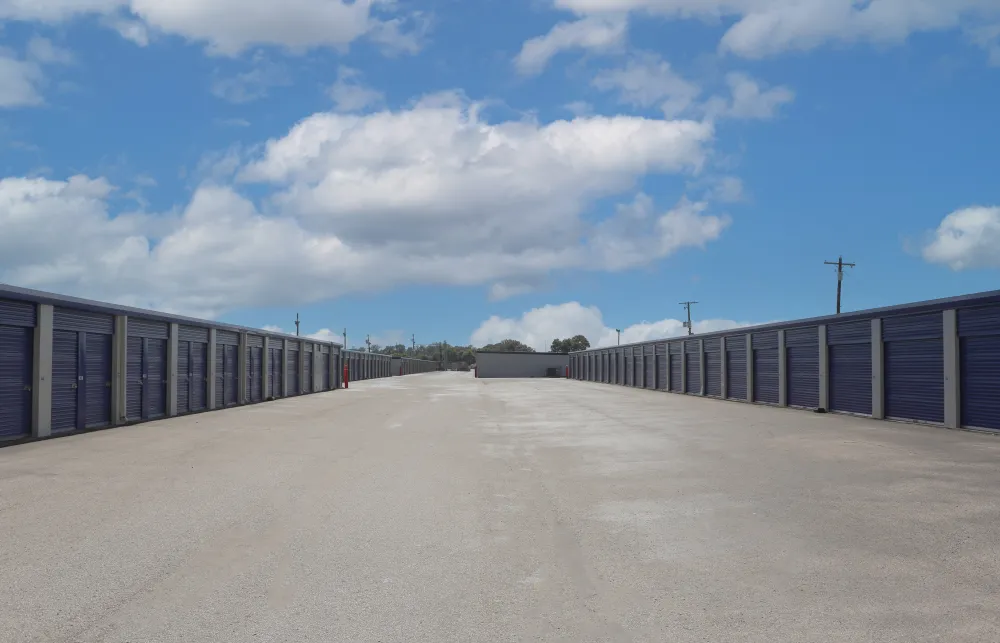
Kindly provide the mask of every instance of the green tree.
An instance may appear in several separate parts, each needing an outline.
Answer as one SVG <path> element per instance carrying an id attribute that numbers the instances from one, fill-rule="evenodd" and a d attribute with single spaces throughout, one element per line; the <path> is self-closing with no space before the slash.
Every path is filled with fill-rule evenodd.
<path id="1" fill-rule="evenodd" d="M 505 339 L 500 342 L 483 346 L 479 351 L 484 352 L 536 352 L 532 347 L 528 346 L 517 340 L 511 339 Z"/>
<path id="2" fill-rule="evenodd" d="M 576 335 L 575 337 L 560 340 L 556 339 L 552 341 L 551 348 L 552 352 L 566 353 L 584 350 L 590 348 L 590 342 L 584 335 Z"/>

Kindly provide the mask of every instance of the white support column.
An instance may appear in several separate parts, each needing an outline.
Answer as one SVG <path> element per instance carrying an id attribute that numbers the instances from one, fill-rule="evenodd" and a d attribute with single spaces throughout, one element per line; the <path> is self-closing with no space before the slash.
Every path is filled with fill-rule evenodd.
<path id="1" fill-rule="evenodd" d="M 37 318 L 34 332 L 32 394 L 32 410 L 31 435 L 37 438 L 51 436 L 52 394 L 53 331 L 54 309 L 52 305 L 38 304 L 37 309 Z"/>
<path id="2" fill-rule="evenodd" d="M 114 317 L 114 330 L 112 348 L 112 425 L 119 425 L 127 421 L 127 351 L 128 346 L 127 335 L 127 316 L 120 315 Z"/>
<path id="3" fill-rule="evenodd" d="M 171 323 L 169 326 L 169 332 L 167 350 L 167 369 L 168 373 L 167 394 L 167 417 L 173 417 L 177 415 L 178 397 L 178 369 L 179 327 L 177 323 Z"/>
<path id="4" fill-rule="evenodd" d="M 787 364 L 785 340 L 785 330 L 778 330 L 778 362 L 779 390 L 779 406 L 783 407 L 787 406 Z"/>
<path id="5" fill-rule="evenodd" d="M 944 389 L 944 425 L 949 428 L 957 428 L 961 426 L 960 407 L 960 357 L 957 312 L 954 308 L 943 311 L 943 325 Z"/>
<path id="6" fill-rule="evenodd" d="M 720 353 L 721 365 L 721 395 L 722 399 L 728 399 L 728 370 L 726 346 L 726 338 L 722 337 L 720 340 L 721 355 Z"/>
<path id="7" fill-rule="evenodd" d="M 884 402 L 884 355 L 882 333 L 882 320 L 879 318 L 871 320 L 872 396 L 872 418 L 885 419 Z"/>
<path id="8" fill-rule="evenodd" d="M 746 398 L 748 402 L 754 402 L 753 385 L 754 385 L 753 370 L 753 358 L 752 335 L 748 333 L 746 336 L 746 367 L 747 371 L 746 380 L 747 389 Z"/>
<path id="9" fill-rule="evenodd" d="M 247 355 L 247 334 L 244 332 L 240 332 L 238 338 L 237 373 L 238 403 L 243 404 L 249 403 L 248 378 Z"/>
<path id="10" fill-rule="evenodd" d="M 703 338 L 698 340 L 699 350 L 699 361 L 700 369 L 699 367 L 700 381 L 700 395 L 705 397 L 706 393 L 707 371 L 705 360 L 704 342 Z"/>
<path id="11" fill-rule="evenodd" d="M 283 343 L 281 371 L 281 390 L 284 396 L 289 396 L 289 385 L 287 372 L 289 340 L 285 339 L 284 338 Z"/>
<path id="12" fill-rule="evenodd" d="M 216 329 L 209 329 L 209 333 L 208 354 L 207 359 L 208 365 L 207 408 L 211 410 L 215 409 L 216 399 L 216 377 L 218 364 L 216 364 L 216 351 L 217 333 Z"/>
<path id="13" fill-rule="evenodd" d="M 262 399 L 266 400 L 273 394 L 270 389 L 268 374 L 270 373 L 270 356 L 269 352 L 270 344 L 270 340 L 267 336 L 263 338 L 262 359 Z"/>
<path id="14" fill-rule="evenodd" d="M 687 341 L 685 340 L 681 342 L 681 353 L 680 357 L 681 361 L 681 380 L 680 393 L 687 393 L 687 361 L 686 357 L 687 351 L 686 352 Z"/>
<path id="15" fill-rule="evenodd" d="M 827 338 L 827 325 L 820 325 L 818 328 L 818 349 L 819 353 L 818 357 L 819 371 L 818 377 L 819 381 L 819 408 L 825 410 L 829 410 L 829 354 Z"/>

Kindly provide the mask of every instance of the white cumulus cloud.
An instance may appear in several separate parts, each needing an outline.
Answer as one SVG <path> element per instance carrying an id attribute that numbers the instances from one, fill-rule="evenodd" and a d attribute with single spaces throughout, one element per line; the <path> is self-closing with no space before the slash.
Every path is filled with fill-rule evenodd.
<path id="1" fill-rule="evenodd" d="M 618 48 L 624 43 L 627 32 L 627 24 L 625 20 L 617 17 L 588 17 L 570 22 L 563 22 L 556 25 L 545 35 L 533 38 L 524 43 L 514 62 L 519 72 L 525 75 L 537 74 L 543 71 L 553 57 L 562 51 L 574 49 L 581 49 L 595 51 L 608 51 Z"/>
<path id="2" fill-rule="evenodd" d="M 493 316 L 486 320 L 472 333 L 470 341 L 475 347 L 510 339 L 518 340 L 541 352 L 549 350 L 554 339 L 562 339 L 580 334 L 586 336 L 593 347 L 604 347 L 617 345 L 618 335 L 615 329 L 605 324 L 601 310 L 595 306 L 584 306 L 576 301 L 555 305 L 548 305 L 527 311 L 517 318 L 504 318 Z M 621 339 L 622 344 L 680 336 L 688 333 L 679 319 L 668 318 L 653 322 L 642 321 L 622 328 Z M 695 333 L 711 332 L 751 325 L 750 323 L 717 319 L 694 322 Z"/>
<path id="3" fill-rule="evenodd" d="M 922 254 L 926 261 L 946 265 L 955 270 L 989 267 L 1000 267 L 1000 206 L 987 207 L 979 206 L 958 210 L 946 216 L 933 234 L 931 240 L 923 247 Z"/>

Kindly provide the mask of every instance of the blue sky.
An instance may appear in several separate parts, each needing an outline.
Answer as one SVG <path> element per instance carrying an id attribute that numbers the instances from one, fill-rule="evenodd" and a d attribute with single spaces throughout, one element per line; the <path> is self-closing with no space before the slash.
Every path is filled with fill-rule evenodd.
<path id="1" fill-rule="evenodd" d="M 489 342 L 511 336 L 544 348 L 553 337 L 583 332 L 594 342 L 609 342 L 618 326 L 629 340 L 679 333 L 680 301 L 693 298 L 703 329 L 832 313 L 836 278 L 824 261 L 843 257 L 858 264 L 845 281 L 844 307 L 854 309 L 995 289 L 1000 265 L 1000 126 L 1000 0 L 808 0 L 510 0 L 348 3 L 337 0 L 86 0 L 0 0 L 0 282 L 288 330 L 299 311 L 305 332 L 329 336 L 347 327 L 351 345 L 368 333 L 377 341 Z"/>

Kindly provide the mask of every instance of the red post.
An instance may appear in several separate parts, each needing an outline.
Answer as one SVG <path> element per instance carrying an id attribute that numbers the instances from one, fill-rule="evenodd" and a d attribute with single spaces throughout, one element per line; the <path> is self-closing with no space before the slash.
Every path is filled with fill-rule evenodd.
<path id="1" fill-rule="evenodd" d="M 569 379 L 570 375 L 570 370 L 568 365 L 566 368 L 566 378 Z"/>
<path id="2" fill-rule="evenodd" d="M 349 369 L 345 364 L 343 372 L 343 377 L 344 387 L 345 389 L 349 388 Z"/>

